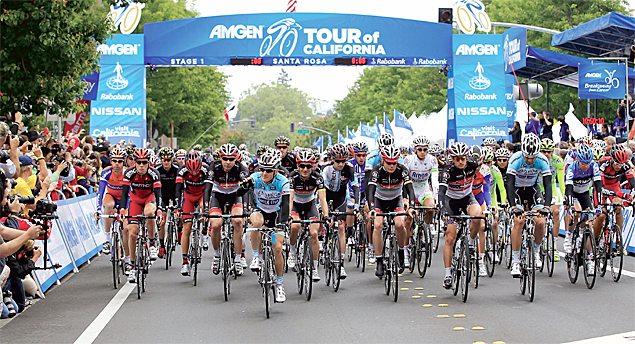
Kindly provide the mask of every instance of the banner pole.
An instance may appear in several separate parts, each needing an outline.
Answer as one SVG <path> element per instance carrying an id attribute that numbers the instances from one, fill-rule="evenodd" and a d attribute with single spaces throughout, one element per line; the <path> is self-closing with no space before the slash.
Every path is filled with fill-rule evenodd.
<path id="1" fill-rule="evenodd" d="M 215 125 L 220 119 L 224 117 L 224 115 L 221 115 L 218 119 L 203 132 L 190 146 L 189 148 L 188 146 L 188 152 L 191 149 L 194 144 L 196 144 L 197 141 Z"/>

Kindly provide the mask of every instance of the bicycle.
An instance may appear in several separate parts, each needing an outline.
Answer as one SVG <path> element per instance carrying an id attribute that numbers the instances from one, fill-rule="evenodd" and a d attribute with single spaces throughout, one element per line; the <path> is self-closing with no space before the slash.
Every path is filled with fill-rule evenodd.
<path id="1" fill-rule="evenodd" d="M 367 237 L 365 221 L 362 214 L 364 213 L 360 210 L 364 208 L 364 203 L 363 201 L 359 208 L 354 209 L 355 218 L 353 226 L 353 231 L 348 238 L 347 245 L 348 248 L 347 253 L 347 258 L 350 263 L 352 259 L 353 252 L 355 252 L 356 264 L 356 268 L 362 266 L 362 272 L 365 272 L 365 259 L 367 243 Z"/>
<path id="2" fill-rule="evenodd" d="M 430 232 L 431 236 L 432 248 L 433 246 L 432 252 L 435 253 L 438 251 L 439 243 L 441 235 L 441 234 L 445 232 L 443 228 L 447 228 L 443 222 L 444 222 L 441 214 L 438 210 L 438 207 L 435 213 L 433 223 L 435 229 L 434 234 L 432 231 Z"/>
<path id="3" fill-rule="evenodd" d="M 298 293 L 302 294 L 304 290 L 306 300 L 310 302 L 312 295 L 312 276 L 314 267 L 313 262 L 313 249 L 311 240 L 309 227 L 311 224 L 318 223 L 324 224 L 326 221 L 312 220 L 293 220 L 292 223 L 298 223 L 302 225 L 297 242 L 297 246 L 298 250 L 297 253 L 296 274 L 298 286 Z"/>
<path id="4" fill-rule="evenodd" d="M 187 257 L 190 268 L 190 274 L 192 274 L 193 282 L 193 286 L 197 286 L 197 280 L 198 264 L 201 263 L 202 255 L 202 238 L 199 218 L 203 215 L 198 212 L 191 212 L 187 213 L 180 213 L 183 215 L 189 215 L 193 216 L 192 221 L 192 226 L 190 236 L 190 244 Z"/>
<path id="5" fill-rule="evenodd" d="M 414 239 L 411 237 L 409 241 L 408 248 L 410 255 L 409 257 L 410 261 L 409 271 L 413 273 L 415 263 L 416 263 L 419 276 L 421 279 L 425 276 L 427 269 L 431 264 L 432 254 L 432 246 L 431 231 L 429 225 L 425 224 L 424 218 L 426 214 L 426 211 L 431 209 L 436 211 L 436 207 L 417 206 L 412 209 L 419 210 L 414 223 L 415 233 L 413 233 Z"/>
<path id="6" fill-rule="evenodd" d="M 573 213 L 581 214 L 580 219 L 574 228 L 572 236 L 575 242 L 571 252 L 566 254 L 565 259 L 567 266 L 568 275 L 571 283 L 575 284 L 578 278 L 580 265 L 583 265 L 583 272 L 587 288 L 592 289 L 595 283 L 597 267 L 597 251 L 595 243 L 595 239 L 591 228 L 593 219 L 599 214 L 593 209 L 578 211 L 573 209 Z M 594 273 L 590 274 L 587 268 L 588 262 L 592 262 L 594 266 Z M 587 245 L 591 247 L 591 250 L 586 249 Z"/>
<path id="7" fill-rule="evenodd" d="M 333 226 L 326 224 L 324 226 L 325 231 L 323 248 L 322 255 L 323 253 L 322 260 L 324 265 L 326 278 L 325 279 L 326 285 L 328 286 L 332 283 L 333 288 L 336 293 L 339 289 L 341 276 L 341 270 L 343 263 L 341 252 L 341 247 L 338 226 L 338 222 L 337 218 L 341 216 L 354 215 L 356 214 L 353 212 L 349 212 L 329 211 L 329 215 L 333 218 Z M 332 208 L 332 201 L 329 202 L 329 207 Z"/>
<path id="8" fill-rule="evenodd" d="M 533 302 L 535 295 L 535 272 L 536 268 L 535 255 L 535 244 L 534 232 L 536 224 L 534 218 L 540 214 L 531 211 L 525 213 L 525 225 L 523 226 L 521 247 L 520 252 L 520 290 L 522 295 L 525 295 L 527 291 L 530 302 Z"/>
<path id="9" fill-rule="evenodd" d="M 455 296 L 458 294 L 459 288 L 461 291 L 462 301 L 465 303 L 468 297 L 468 285 L 471 280 L 471 262 L 469 242 L 469 230 L 468 221 L 473 220 L 485 220 L 486 218 L 482 216 L 456 215 L 448 215 L 449 218 L 456 221 L 457 231 L 453 249 L 454 253 L 451 263 L 452 289 Z"/>
<path id="10" fill-rule="evenodd" d="M 122 260 L 123 244 L 121 238 L 121 224 L 119 220 L 119 215 L 115 214 L 116 215 L 101 215 L 101 218 L 111 218 L 115 219 L 112 226 L 111 231 L 112 235 L 111 252 L 111 262 L 113 270 L 113 285 L 116 290 L 118 287 L 121 283 L 121 271 L 123 271 L 123 258 Z"/>
<path id="11" fill-rule="evenodd" d="M 542 263 L 540 270 L 541 274 L 545 267 L 547 267 L 547 272 L 549 277 L 553 277 L 554 268 L 555 245 L 553 229 L 553 218 L 551 212 L 547 217 L 545 227 L 545 235 L 542 243 L 540 247 L 540 255 Z"/>
<path id="12" fill-rule="evenodd" d="M 258 273 L 259 278 L 259 282 L 262 288 L 265 305 L 266 318 L 270 317 L 271 300 L 272 294 L 274 292 L 276 275 L 275 270 L 275 262 L 273 248 L 273 242 L 272 235 L 279 230 L 275 228 L 251 228 L 248 232 L 257 231 L 262 233 L 262 240 L 261 244 L 262 260 L 260 269 Z M 274 297 L 274 303 L 276 302 Z"/>
<path id="13" fill-rule="evenodd" d="M 604 277 L 608 266 L 610 265 L 612 277 L 614 282 L 618 282 L 621 276 L 623 263 L 624 248 L 622 236 L 622 231 L 615 221 L 616 216 L 616 212 L 619 207 L 624 208 L 623 204 L 605 203 L 598 206 L 611 207 L 607 215 L 607 219 L 604 224 L 598 243 L 597 251 L 598 255 L 598 263 L 600 271 L 600 276 Z"/>
<path id="14" fill-rule="evenodd" d="M 156 216 L 137 215 L 133 216 L 126 215 L 122 217 L 129 219 L 134 218 L 139 220 L 139 233 L 136 242 L 136 250 L 135 269 L 137 285 L 137 295 L 139 300 L 142 293 L 145 293 L 147 280 L 147 275 L 151 264 L 150 260 L 148 243 L 146 221 L 150 219 L 156 219 Z"/>
<path id="15" fill-rule="evenodd" d="M 375 216 L 380 216 L 384 217 L 383 222 L 384 222 L 383 241 L 384 245 L 382 255 L 383 255 L 385 270 L 384 277 L 385 294 L 389 295 L 392 289 L 393 295 L 393 301 L 397 303 L 398 297 L 398 281 L 400 265 L 399 261 L 398 252 L 399 247 L 397 241 L 394 218 L 398 216 L 408 216 L 408 213 L 404 212 L 390 212 L 388 213 L 376 213 Z M 371 223 L 374 224 L 374 218 L 372 218 Z"/>
<path id="16" fill-rule="evenodd" d="M 488 277 L 492 278 L 495 270 L 496 260 L 496 251 L 497 253 L 496 243 L 497 239 L 494 238 L 493 225 L 495 218 L 494 214 L 490 211 L 482 211 L 486 218 L 484 230 L 485 235 L 485 239 L 484 256 L 483 261 L 485 265 L 487 271 Z M 478 274 L 478 263 L 476 271 Z M 478 281 L 478 278 L 475 279 Z"/>
<path id="17" fill-rule="evenodd" d="M 176 207 L 172 204 L 172 200 L 170 200 L 166 213 L 166 225 L 165 248 L 166 270 L 172 265 L 172 261 L 173 253 L 176 250 L 177 236 L 176 230 L 177 226 L 177 220 L 175 214 Z"/>
<path id="18" fill-rule="evenodd" d="M 220 246 L 221 258 L 219 270 L 223 281 L 223 292 L 225 301 L 228 301 L 228 296 L 231 292 L 230 287 L 230 282 L 232 274 L 235 280 L 237 277 L 236 267 L 232 258 L 235 249 L 233 241 L 233 224 L 231 219 L 236 218 L 243 218 L 247 215 L 237 215 L 223 214 L 221 215 L 205 215 L 209 218 L 219 218 L 224 219 L 221 228 L 221 239 Z"/>
<path id="19" fill-rule="evenodd" d="M 508 270 L 511 266 L 512 257 L 511 236 L 511 230 L 513 227 L 513 219 L 509 213 L 509 203 L 501 203 L 499 208 L 498 227 L 498 240 L 499 244 L 497 245 L 498 251 L 498 260 L 499 266 L 505 259 L 505 265 Z M 505 257 L 503 260 L 503 256 Z"/>

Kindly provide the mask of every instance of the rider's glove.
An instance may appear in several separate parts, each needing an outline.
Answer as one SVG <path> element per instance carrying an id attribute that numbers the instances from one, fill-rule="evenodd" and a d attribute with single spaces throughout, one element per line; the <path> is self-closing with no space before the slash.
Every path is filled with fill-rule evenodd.
<path id="1" fill-rule="evenodd" d="M 550 214 L 550 209 L 546 207 L 542 207 L 544 208 L 540 208 L 538 211 L 541 215 L 545 215 L 546 216 Z"/>
<path id="2" fill-rule="evenodd" d="M 512 209 L 511 212 L 513 216 L 518 216 L 523 215 L 521 214 L 525 211 L 522 208 L 516 207 Z"/>
<path id="3" fill-rule="evenodd" d="M 625 193 L 624 196 L 624 200 L 629 203 L 632 203 L 633 202 L 633 198 L 632 194 L 628 193 Z"/>
<path id="4" fill-rule="evenodd" d="M 570 195 L 566 195 L 568 196 L 565 196 L 564 202 L 566 206 L 573 206 L 574 202 L 574 197 Z"/>
<path id="5" fill-rule="evenodd" d="M 323 221 L 328 222 L 332 221 L 331 220 L 331 218 L 332 217 L 327 216 L 323 217 Z"/>

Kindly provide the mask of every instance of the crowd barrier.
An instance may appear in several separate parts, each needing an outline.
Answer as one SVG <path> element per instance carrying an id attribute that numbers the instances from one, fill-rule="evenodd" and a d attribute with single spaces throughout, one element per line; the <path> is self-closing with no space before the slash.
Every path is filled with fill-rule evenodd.
<path id="1" fill-rule="evenodd" d="M 71 199 L 57 201 L 58 208 L 57 213 L 59 219 L 52 221 L 52 229 L 48 244 L 48 256 L 49 262 L 58 263 L 62 266 L 58 269 L 36 270 L 35 275 L 43 290 L 47 290 L 70 272 L 76 272 L 78 267 L 100 252 L 106 236 L 101 226 L 96 223 L 93 216 L 96 210 L 96 193 Z M 635 220 L 632 216 L 633 212 L 632 207 L 624 210 L 624 220 L 623 239 L 628 253 L 635 254 Z M 565 235 L 564 210 L 561 206 L 560 217 L 560 234 Z M 43 267 L 43 261 L 41 257 L 35 266 Z M 41 241 L 36 245 L 43 246 Z"/>

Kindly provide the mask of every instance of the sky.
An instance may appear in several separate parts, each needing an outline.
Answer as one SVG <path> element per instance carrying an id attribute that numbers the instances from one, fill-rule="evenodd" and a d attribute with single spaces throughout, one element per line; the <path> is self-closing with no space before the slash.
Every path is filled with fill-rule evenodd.
<path id="1" fill-rule="evenodd" d="M 451 8 L 454 0 L 318 0 L 297 0 L 296 12 L 310 12 L 360 14 L 402 18 L 435 22 L 438 20 L 438 8 Z M 353 86 L 364 67 L 340 66 L 283 66 L 291 79 L 290 85 L 304 91 L 308 96 L 318 99 L 318 112 L 323 112 L 334 106 L 336 100 L 341 100 L 348 94 L 349 88 Z M 288 0 L 236 0 L 230 1 L 208 0 L 188 0 L 188 2 L 202 17 L 237 14 L 285 12 Z M 252 86 L 277 80 L 281 68 L 276 66 L 261 66 L 257 67 L 237 66 L 225 66 L 219 68 L 228 75 L 228 88 L 234 101 L 240 100 L 241 94 Z M 628 0 L 631 8 L 635 8 L 635 0 Z"/>

